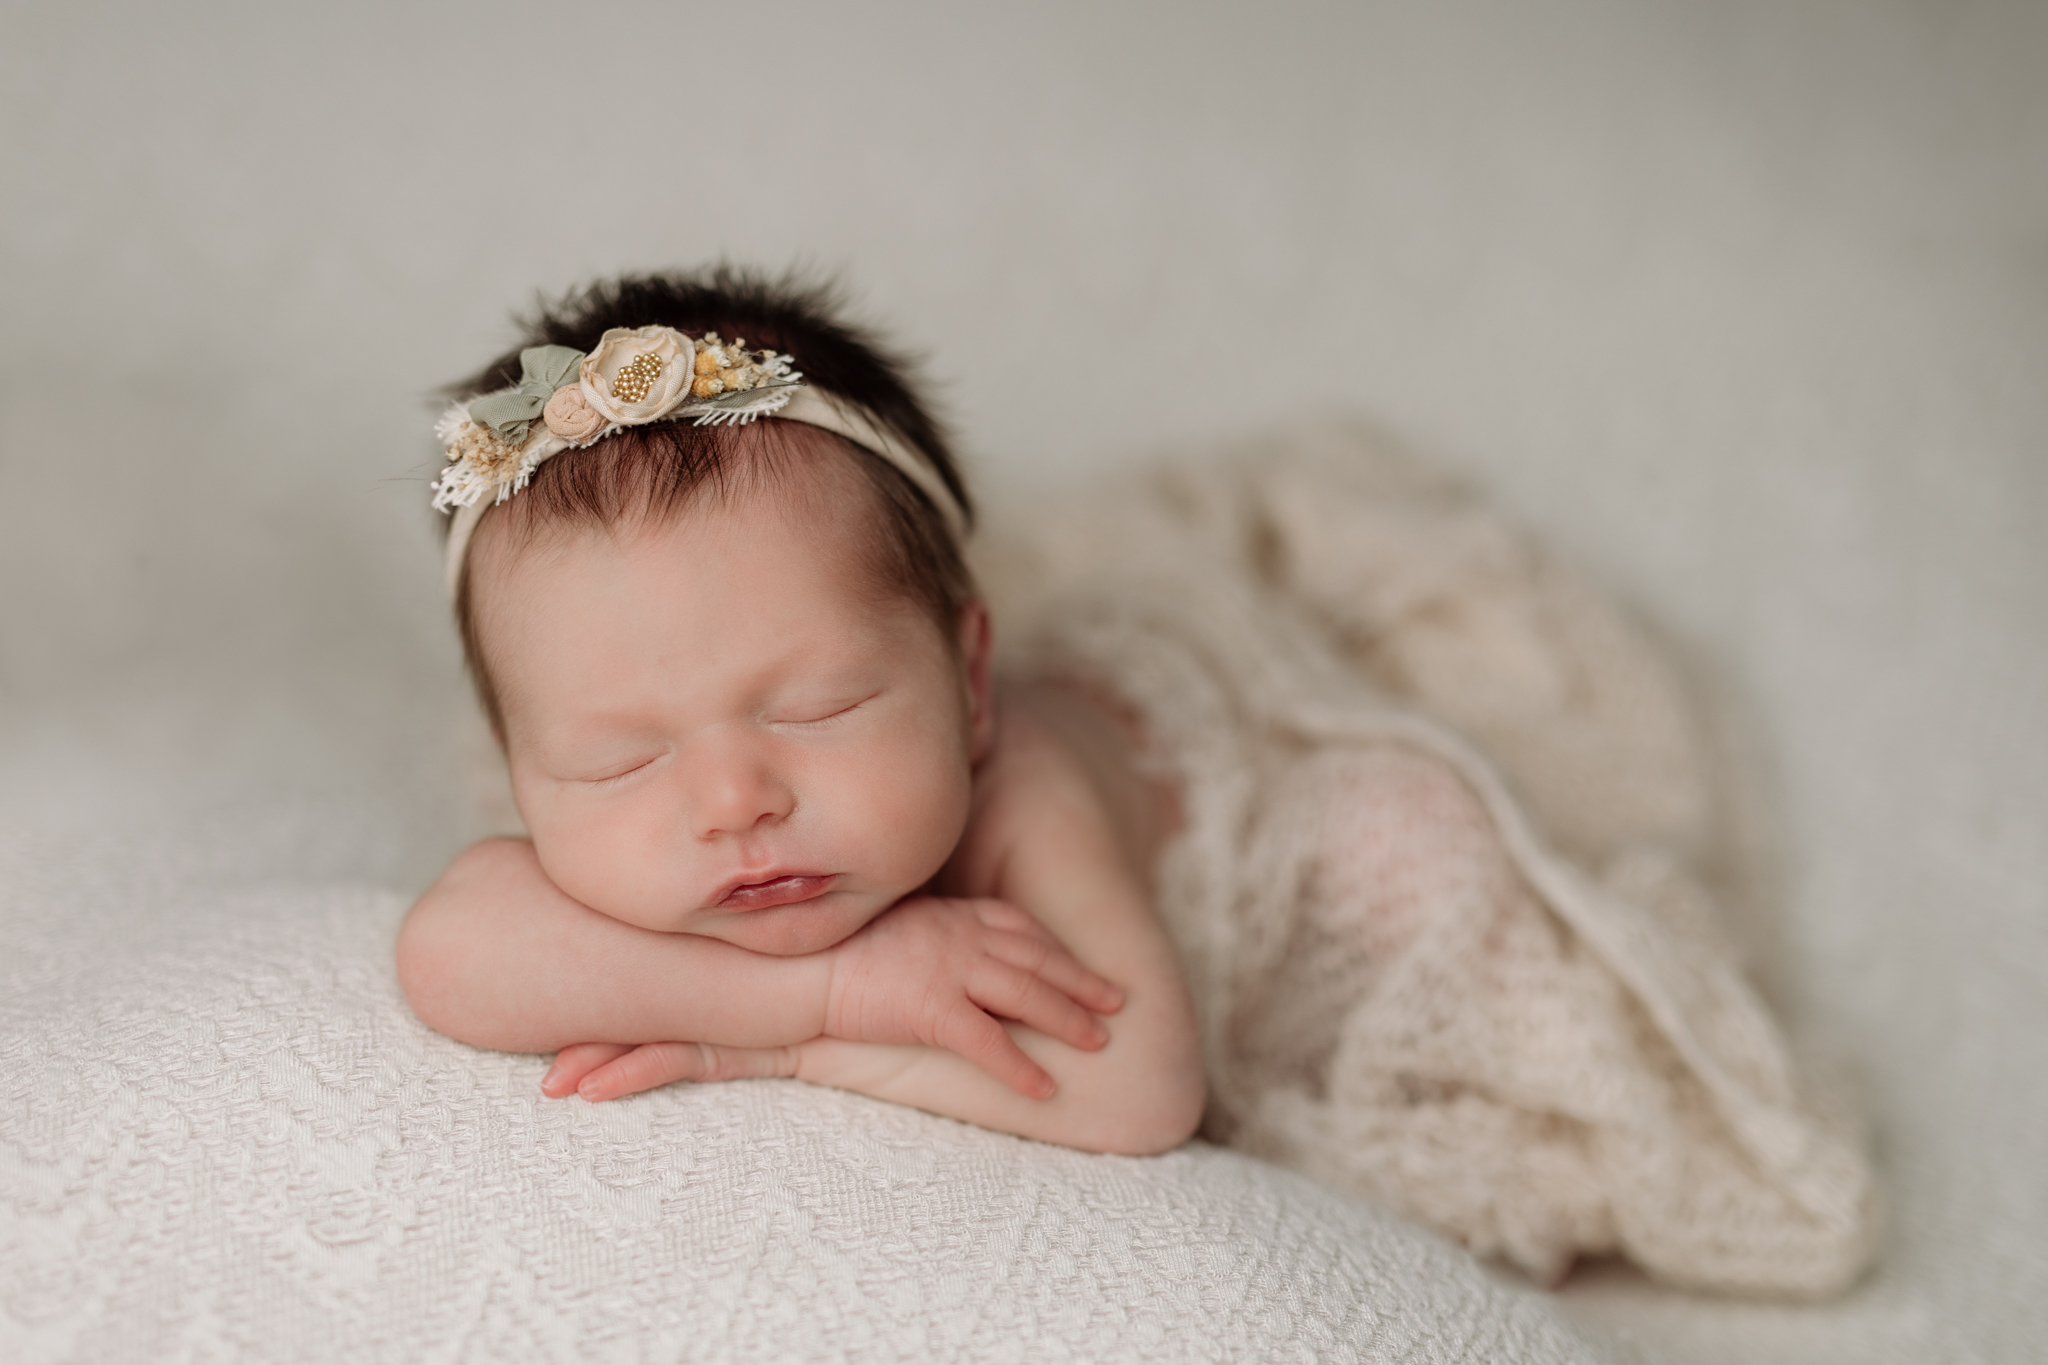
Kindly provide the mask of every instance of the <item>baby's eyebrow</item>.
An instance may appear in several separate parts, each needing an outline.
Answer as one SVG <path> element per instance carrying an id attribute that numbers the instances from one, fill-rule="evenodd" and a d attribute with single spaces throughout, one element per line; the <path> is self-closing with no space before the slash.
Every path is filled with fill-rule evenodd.
<path id="1" fill-rule="evenodd" d="M 808 684 L 829 686 L 852 685 L 857 679 L 890 671 L 902 653 L 880 632 L 852 632 L 858 639 L 816 637 L 793 642 L 785 649 L 762 661 L 749 680 L 754 689 L 764 695 L 779 689 Z"/>
<path id="2" fill-rule="evenodd" d="M 559 718 L 553 729 L 554 742 L 545 747 L 578 751 L 673 744 L 680 730 L 726 721 L 754 719 L 765 711 L 795 704 L 819 704 L 842 699 L 850 702 L 883 689 L 888 681 L 873 670 L 873 660 L 858 660 L 797 673 L 761 671 L 747 685 L 733 686 L 718 700 L 674 698 L 669 705 L 602 707 Z"/>
<path id="3" fill-rule="evenodd" d="M 623 751 L 637 747 L 664 746 L 670 742 L 669 727 L 655 717 L 637 709 L 602 709 L 596 711 L 559 714 L 525 729 L 525 735 L 540 751 L 553 753 L 580 752 L 598 748 Z"/>

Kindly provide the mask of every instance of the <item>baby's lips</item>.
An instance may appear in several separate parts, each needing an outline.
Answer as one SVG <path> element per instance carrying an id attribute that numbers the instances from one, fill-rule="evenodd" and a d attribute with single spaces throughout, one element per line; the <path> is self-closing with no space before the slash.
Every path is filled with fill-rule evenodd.
<path id="1" fill-rule="evenodd" d="M 804 871 L 769 875 L 760 881 L 730 883 L 723 889 L 710 908 L 721 910 L 762 909 L 812 900 L 830 890 L 837 879 L 835 874 Z"/>

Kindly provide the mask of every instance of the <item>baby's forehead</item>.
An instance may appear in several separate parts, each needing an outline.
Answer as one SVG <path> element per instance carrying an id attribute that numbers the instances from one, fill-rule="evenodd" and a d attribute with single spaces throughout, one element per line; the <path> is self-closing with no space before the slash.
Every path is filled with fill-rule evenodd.
<path id="1" fill-rule="evenodd" d="M 749 631 L 753 621 L 776 621 L 788 639 L 817 638 L 822 658 L 829 640 L 877 630 L 923 660 L 932 641 L 953 667 L 955 601 L 929 586 L 916 532 L 855 447 L 830 433 L 796 424 L 763 421 L 740 433 L 719 433 L 719 465 L 676 493 L 673 447 L 640 446 L 630 431 L 542 465 L 531 487 L 488 513 L 478 527 L 457 601 L 458 622 L 480 698 L 501 735 L 550 689 L 543 680 L 578 673 L 577 653 L 616 658 L 640 652 L 634 636 L 699 603 L 724 616 L 723 634 L 674 635 L 677 664 L 727 650 L 721 641 Z M 593 692 L 612 691 L 600 667 L 583 678 Z"/>
<path id="2" fill-rule="evenodd" d="M 822 630 L 834 609 L 846 616 L 917 609 L 919 603 L 890 572 L 887 517 L 881 498 L 837 438 L 822 432 L 779 443 L 763 443 L 701 482 L 686 499 L 645 501 L 611 518 L 581 515 L 521 519 L 517 501 L 487 517 L 471 550 L 471 605 L 480 642 L 501 662 L 526 641 L 558 638 L 564 618 L 607 609 L 616 595 L 646 602 L 640 579 L 667 584 L 690 596 L 714 595 L 726 607 L 790 610 L 800 602 Z M 490 523 L 503 514 L 506 524 L 494 534 Z"/>

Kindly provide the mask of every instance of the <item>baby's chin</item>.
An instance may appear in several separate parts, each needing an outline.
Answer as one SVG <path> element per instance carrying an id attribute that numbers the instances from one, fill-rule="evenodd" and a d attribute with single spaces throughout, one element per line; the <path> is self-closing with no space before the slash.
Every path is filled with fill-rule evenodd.
<path id="1" fill-rule="evenodd" d="M 864 898 L 829 895 L 818 900 L 755 910 L 697 912 L 687 930 L 765 955 L 798 956 L 825 951 L 846 940 L 887 907 L 867 904 Z"/>

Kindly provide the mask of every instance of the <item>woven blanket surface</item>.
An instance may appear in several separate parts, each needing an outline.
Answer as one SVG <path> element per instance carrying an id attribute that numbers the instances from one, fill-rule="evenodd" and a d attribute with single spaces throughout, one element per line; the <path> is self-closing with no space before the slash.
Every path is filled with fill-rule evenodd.
<path id="1" fill-rule="evenodd" d="M 402 902 L 363 888 L 251 884 L 236 874 L 236 850 L 71 839 L 0 843 L 0 1358 L 13 1362 L 222 1360 L 563 1362 L 780 1360 L 1568 1362 L 1593 1358 L 1541 1297 L 1496 1283 L 1463 1253 L 1372 1205 L 1201 1143 L 1154 1160 L 1100 1157 L 1044 1146 L 792 1081 L 675 1088 L 597 1107 L 539 1096 L 542 1058 L 480 1052 L 438 1037 L 413 1020 L 396 989 L 389 951 Z"/>

